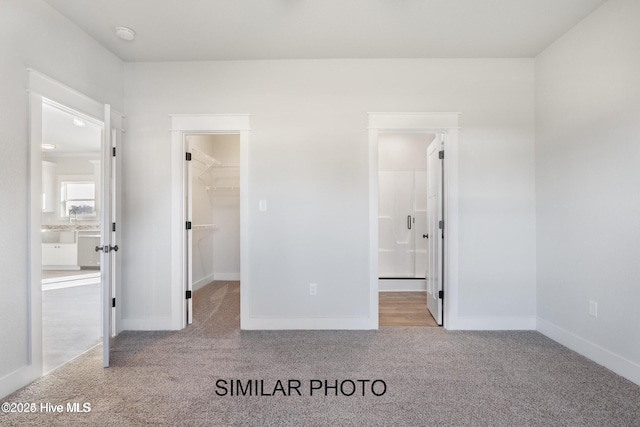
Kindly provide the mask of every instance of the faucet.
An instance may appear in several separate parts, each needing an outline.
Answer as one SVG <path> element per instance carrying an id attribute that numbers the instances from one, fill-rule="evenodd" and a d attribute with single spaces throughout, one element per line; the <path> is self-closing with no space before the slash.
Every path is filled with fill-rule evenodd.
<path id="1" fill-rule="evenodd" d="M 77 225 L 77 211 L 75 207 L 70 209 L 69 210 L 69 223 L 72 224 L 73 224 L 73 222 L 71 214 L 73 213 L 75 222 Z"/>

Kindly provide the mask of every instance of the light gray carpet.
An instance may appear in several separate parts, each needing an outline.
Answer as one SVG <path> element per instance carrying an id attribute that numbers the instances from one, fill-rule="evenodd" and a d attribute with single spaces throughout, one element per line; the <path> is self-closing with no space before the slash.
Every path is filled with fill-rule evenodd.
<path id="1" fill-rule="evenodd" d="M 0 415 L 0 425 L 65 425 L 72 424 L 133 426 L 137 425 L 366 426 L 640 426 L 640 387 L 622 378 L 535 332 L 448 332 L 440 328 L 390 328 L 377 331 L 239 331 L 238 309 L 239 301 L 238 285 L 231 283 L 214 283 L 195 293 L 195 323 L 185 330 L 177 332 L 125 332 L 116 339 L 111 369 L 102 369 L 100 347 L 1 401 L 20 402 L 90 402 L 92 411 L 85 414 L 42 414 Z M 272 385 L 278 379 L 300 379 L 302 396 L 216 396 L 217 379 L 258 379 Z M 383 379 L 388 391 L 382 396 L 367 395 L 339 396 L 309 395 L 308 384 L 311 379 L 330 380 Z"/>

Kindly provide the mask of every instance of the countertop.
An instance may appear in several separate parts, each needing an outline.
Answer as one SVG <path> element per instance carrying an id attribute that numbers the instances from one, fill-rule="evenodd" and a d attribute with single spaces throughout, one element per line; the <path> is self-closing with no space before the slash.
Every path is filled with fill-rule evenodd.
<path id="1" fill-rule="evenodd" d="M 41 228 L 43 232 L 44 231 L 101 231 L 99 225 L 94 224 L 90 225 L 64 224 L 55 224 L 53 225 L 49 224 L 45 225 L 43 224 Z"/>

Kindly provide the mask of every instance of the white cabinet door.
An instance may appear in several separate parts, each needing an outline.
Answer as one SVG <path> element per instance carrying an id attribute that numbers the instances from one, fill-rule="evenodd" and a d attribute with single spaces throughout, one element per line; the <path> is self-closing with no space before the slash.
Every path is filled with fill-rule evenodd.
<path id="1" fill-rule="evenodd" d="M 42 265 L 58 265 L 58 253 L 57 248 L 58 244 L 43 243 L 42 246 Z"/>
<path id="2" fill-rule="evenodd" d="M 78 264 L 77 259 L 77 244 L 71 244 L 58 244 L 58 250 L 59 256 L 58 261 L 59 265 L 68 266 L 74 266 Z"/>
<path id="3" fill-rule="evenodd" d="M 42 265 L 51 266 L 77 266 L 77 244 L 73 243 L 44 243 L 42 246 Z"/>

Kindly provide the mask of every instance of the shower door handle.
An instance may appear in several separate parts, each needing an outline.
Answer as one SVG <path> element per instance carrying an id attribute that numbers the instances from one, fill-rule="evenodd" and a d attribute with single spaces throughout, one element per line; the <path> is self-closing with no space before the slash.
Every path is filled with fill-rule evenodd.
<path id="1" fill-rule="evenodd" d="M 407 218 L 407 226 L 410 231 L 411 229 L 412 219 L 411 215 L 408 215 Z"/>

